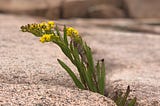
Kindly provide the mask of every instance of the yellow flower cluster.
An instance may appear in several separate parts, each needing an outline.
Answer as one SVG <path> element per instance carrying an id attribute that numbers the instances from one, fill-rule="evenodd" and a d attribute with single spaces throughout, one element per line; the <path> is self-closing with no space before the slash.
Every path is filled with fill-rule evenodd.
<path id="1" fill-rule="evenodd" d="M 48 23 L 44 22 L 43 22 L 37 25 L 42 29 L 45 30 L 52 30 L 50 29 L 54 28 L 55 23 L 53 22 L 55 21 L 48 21 Z"/>
<path id="2" fill-rule="evenodd" d="M 40 38 L 40 42 L 42 42 L 42 43 L 51 41 L 53 39 L 51 39 L 53 35 L 51 34 L 45 34 Z"/>
<path id="3" fill-rule="evenodd" d="M 67 36 L 72 36 L 70 37 L 77 36 L 79 35 L 79 32 L 75 29 L 71 27 L 70 27 L 68 28 L 67 29 Z"/>
<path id="4" fill-rule="evenodd" d="M 47 21 L 49 22 L 44 22 L 36 24 L 36 23 L 24 25 L 25 26 L 21 26 L 21 30 L 24 32 L 29 32 L 33 34 L 38 37 L 42 37 L 40 38 L 40 42 L 44 43 L 45 42 L 51 42 L 49 41 L 57 42 L 59 40 L 63 40 L 59 38 L 63 38 L 63 35 L 62 37 L 61 32 L 58 31 L 60 30 L 55 28 L 55 24 L 54 21 Z M 66 27 L 68 28 L 64 27 L 66 28 L 64 32 L 63 33 L 64 34 L 66 30 L 66 35 L 71 37 L 72 38 L 70 39 L 75 38 L 79 37 L 79 32 L 75 29 L 72 27 Z"/>
<path id="5" fill-rule="evenodd" d="M 39 24 L 29 24 L 21 27 L 21 29 L 23 32 L 27 32 L 40 31 L 44 32 L 47 31 L 52 30 L 50 29 L 54 28 L 55 24 L 54 21 L 50 21 L 46 22 L 43 22 Z"/>

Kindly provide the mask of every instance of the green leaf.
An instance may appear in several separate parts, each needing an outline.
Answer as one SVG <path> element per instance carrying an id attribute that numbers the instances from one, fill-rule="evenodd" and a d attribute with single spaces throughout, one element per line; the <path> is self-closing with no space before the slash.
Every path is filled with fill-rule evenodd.
<path id="1" fill-rule="evenodd" d="M 78 62 L 80 63 L 80 59 L 78 51 L 78 49 L 73 47 L 73 51 L 72 52 L 74 57 L 77 61 Z"/>
<path id="2" fill-rule="evenodd" d="M 65 42 L 56 42 L 56 43 L 61 49 L 64 54 L 69 58 L 71 62 L 73 62 L 73 58 L 71 54 L 71 50 L 63 43 Z"/>
<path id="3" fill-rule="evenodd" d="M 123 98 L 121 103 L 122 103 L 123 106 L 124 106 L 127 100 L 127 98 L 130 92 L 130 86 L 128 86 L 125 94 Z"/>
<path id="4" fill-rule="evenodd" d="M 83 63 L 84 62 L 81 62 L 78 51 L 78 49 L 73 46 L 73 42 L 71 40 L 70 45 L 71 52 L 73 56 L 73 61 L 74 59 L 73 63 L 77 69 L 79 73 L 82 83 L 85 85 L 85 89 L 87 89 L 86 82 L 86 77 L 85 73 L 86 69 Z"/>
<path id="5" fill-rule="evenodd" d="M 99 60 L 96 65 L 96 78 L 98 81 L 98 89 L 99 87 L 100 82 L 101 78 L 100 67 L 100 65 Z"/>
<path id="6" fill-rule="evenodd" d="M 64 41 L 67 46 L 68 46 L 68 42 L 67 35 L 67 30 L 65 25 L 63 30 L 64 32 Z"/>
<path id="7" fill-rule="evenodd" d="M 72 79 L 77 87 L 81 89 L 84 89 L 84 87 L 82 83 L 81 83 L 77 77 L 69 67 L 63 62 L 59 59 L 57 59 L 60 65 L 65 69 Z"/>
<path id="8" fill-rule="evenodd" d="M 91 50 L 87 45 L 85 42 L 84 47 L 85 51 L 88 62 L 88 65 L 89 71 L 92 77 L 94 70 L 94 64 Z"/>
<path id="9" fill-rule="evenodd" d="M 89 70 L 87 70 L 86 72 L 85 70 L 86 80 L 87 80 L 87 84 L 90 90 L 94 92 L 98 92 L 97 91 L 95 84 L 96 83 L 94 83 L 92 78 L 93 78 L 89 72 Z"/>
<path id="10" fill-rule="evenodd" d="M 123 93 L 121 93 L 119 94 L 117 93 L 116 98 L 114 100 L 117 105 L 117 106 L 135 106 L 136 103 L 136 97 L 134 99 L 131 100 L 130 101 L 127 99 L 129 95 L 130 92 L 130 87 L 128 86 L 126 92 L 125 92 L 124 96 L 122 95 Z M 128 102 L 129 101 L 129 102 Z"/>
<path id="11" fill-rule="evenodd" d="M 78 50 L 77 49 L 73 47 L 71 53 L 72 51 L 72 54 L 74 58 L 74 64 L 77 68 L 78 71 L 81 79 L 81 81 L 85 83 L 86 82 L 85 79 L 84 71 L 85 71 L 81 65 L 81 62 L 79 57 Z"/>
<path id="12" fill-rule="evenodd" d="M 93 81 L 94 77 L 94 66 L 93 59 L 92 55 L 91 50 L 87 45 L 85 42 L 84 44 L 82 40 L 82 42 L 85 53 L 84 55 L 86 56 L 87 60 L 88 63 L 85 63 L 87 68 L 87 71 L 85 72 L 87 80 L 87 84 L 88 86 L 91 90 L 92 91 L 97 92 L 96 82 Z"/>
<path id="13" fill-rule="evenodd" d="M 121 106 L 125 106 L 127 101 L 127 98 L 130 92 L 130 86 L 128 86 L 126 91 L 123 97 L 122 95 L 117 98 L 118 99 L 116 103 L 119 103 L 116 105 Z"/>
<path id="14" fill-rule="evenodd" d="M 100 94 L 104 95 L 105 85 L 105 67 L 104 60 L 102 60 L 102 61 L 101 65 L 102 63 L 100 74 L 101 76 L 100 77 L 99 86 Z"/>
<path id="15" fill-rule="evenodd" d="M 59 37 L 61 35 L 57 25 L 56 24 L 55 31 L 56 29 L 56 33 Z"/>
<path id="16" fill-rule="evenodd" d="M 79 72 L 82 82 L 85 82 L 82 84 L 87 85 L 87 88 L 92 91 L 95 92 L 96 92 L 96 88 L 94 83 L 92 79 L 93 78 L 92 73 L 89 72 L 89 71 L 84 64 L 85 63 L 81 58 L 80 60 L 80 55 L 78 51 L 78 48 L 74 46 L 73 42 L 71 42 L 70 46 L 74 59 L 76 64 L 75 64 Z M 79 43 L 81 42 L 77 42 L 75 43 Z"/>
<path id="17" fill-rule="evenodd" d="M 99 91 L 98 92 L 103 95 L 104 95 L 105 85 L 105 74 L 106 76 L 105 71 L 105 67 L 104 60 L 101 60 L 101 62 L 99 61 L 97 62 L 96 67 L 96 73 L 98 81 L 98 86 L 99 90 L 98 88 Z"/>
<path id="18" fill-rule="evenodd" d="M 132 99 L 128 105 L 129 106 L 135 106 L 136 101 L 136 97 L 133 99 Z"/>
<path id="19" fill-rule="evenodd" d="M 124 93 L 122 93 L 118 94 L 118 91 L 115 99 L 115 104 L 116 102 L 117 106 L 123 106 L 120 104 L 123 98 L 122 94 Z"/>
<path id="20" fill-rule="evenodd" d="M 63 41 L 63 39 L 59 30 L 58 26 L 56 25 L 55 29 L 56 33 L 60 38 L 61 41 Z"/>

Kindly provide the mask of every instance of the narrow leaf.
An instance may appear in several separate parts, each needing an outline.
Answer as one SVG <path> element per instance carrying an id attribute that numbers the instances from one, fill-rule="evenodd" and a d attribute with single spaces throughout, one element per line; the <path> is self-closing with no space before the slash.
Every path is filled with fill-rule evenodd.
<path id="1" fill-rule="evenodd" d="M 63 30 L 64 32 L 64 41 L 67 46 L 68 46 L 68 42 L 67 35 L 67 30 L 65 25 Z"/>
<path id="2" fill-rule="evenodd" d="M 84 89 L 84 87 L 82 83 L 81 83 L 77 77 L 69 67 L 63 62 L 59 59 L 57 59 L 60 65 L 65 69 L 72 79 L 77 87 L 81 89 Z"/>
<path id="3" fill-rule="evenodd" d="M 94 64 L 91 50 L 87 45 L 85 42 L 84 46 L 84 50 L 85 48 L 86 55 L 88 62 L 88 66 L 90 74 L 93 75 L 94 69 Z"/>
<path id="4" fill-rule="evenodd" d="M 85 56 L 86 54 L 88 64 L 86 64 L 87 68 L 87 72 L 85 72 L 87 80 L 87 84 L 91 90 L 92 91 L 97 92 L 97 88 L 95 82 L 93 80 L 94 69 L 94 65 L 92 55 L 91 50 L 87 45 L 86 43 L 83 43 L 84 50 L 85 52 Z"/>
<path id="5" fill-rule="evenodd" d="M 89 72 L 90 71 L 85 71 L 85 74 L 87 82 L 88 87 L 91 91 L 96 92 L 97 92 L 97 90 L 91 76 Z"/>
<path id="6" fill-rule="evenodd" d="M 121 102 L 122 106 L 124 106 L 126 104 L 127 98 L 130 92 L 130 86 L 128 86 L 124 96 Z"/>
<path id="7" fill-rule="evenodd" d="M 61 35 L 57 25 L 56 24 L 55 31 L 56 29 L 56 33 L 59 37 Z"/>
<path id="8" fill-rule="evenodd" d="M 73 63 L 73 58 L 71 54 L 71 50 L 62 42 L 57 42 L 56 44 L 60 47 L 64 54 L 69 58 L 72 63 Z"/>
<path id="9" fill-rule="evenodd" d="M 132 99 L 128 105 L 129 106 L 135 106 L 136 101 L 136 97 L 133 99 Z"/>
<path id="10" fill-rule="evenodd" d="M 104 95 L 105 85 L 105 67 L 104 60 L 102 60 L 102 61 L 101 65 L 102 63 L 101 70 L 101 74 L 100 72 L 101 78 L 100 76 L 99 86 L 100 94 Z"/>

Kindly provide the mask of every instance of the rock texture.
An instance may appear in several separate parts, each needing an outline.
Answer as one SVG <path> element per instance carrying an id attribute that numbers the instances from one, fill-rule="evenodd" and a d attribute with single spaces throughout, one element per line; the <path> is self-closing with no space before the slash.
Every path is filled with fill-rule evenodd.
<path id="1" fill-rule="evenodd" d="M 83 37 L 90 45 L 93 51 L 95 59 L 100 59 L 105 58 L 107 72 L 106 77 L 107 79 L 106 90 L 109 94 L 109 97 L 113 97 L 116 91 L 120 92 L 124 92 L 129 84 L 132 89 L 130 98 L 137 97 L 137 106 L 160 106 L 160 73 L 159 75 L 160 68 L 160 37 L 160 33 L 154 33 L 155 29 L 160 31 L 160 26 L 156 26 L 150 25 L 148 26 L 149 20 L 142 21 L 140 20 L 136 21 L 130 20 L 115 20 L 109 19 L 111 20 L 82 20 L 75 20 L 74 25 L 78 25 L 82 27 L 77 27 L 82 32 Z M 146 27 L 150 27 L 148 31 L 134 29 L 135 28 L 130 26 L 136 26 L 142 29 Z M 133 28 L 131 31 L 130 28 Z M 146 25 L 146 21 L 148 24 Z M 130 32 L 133 31 L 135 32 Z"/>
<path id="2" fill-rule="evenodd" d="M 124 18 L 125 16 L 124 12 L 120 9 L 116 7 L 111 5 L 106 5 L 103 4 L 99 5 L 93 6 L 88 9 L 89 13 L 88 12 L 89 16 L 89 17 L 94 18 Z"/>
<path id="3" fill-rule="evenodd" d="M 144 33 L 130 33 L 118 32 L 110 30 L 106 31 L 106 28 L 97 30 L 97 28 L 92 28 L 92 30 L 94 30 L 92 37 L 88 36 L 86 36 L 86 41 L 88 38 L 88 41 L 93 49 L 96 58 L 104 58 L 106 62 L 106 68 L 108 69 L 107 73 L 111 73 L 106 76 L 110 81 L 106 86 L 106 89 L 109 93 L 109 95 L 113 96 L 115 92 L 111 93 L 113 91 L 125 91 L 129 84 L 132 90 L 131 95 L 132 97 L 136 96 L 137 98 L 137 102 L 138 106 L 159 106 L 160 104 L 160 73 L 159 75 L 160 67 L 160 36 L 158 35 Z M 160 31 L 160 26 L 159 29 Z"/>
<path id="4" fill-rule="evenodd" d="M 100 106 L 116 106 L 113 102 L 105 97 L 101 96 L 100 95 L 95 93 L 91 93 L 87 91 L 82 91 L 77 89 L 73 89 L 65 88 L 61 86 L 51 86 L 43 84 L 41 85 L 37 85 L 31 84 L 33 85 L 27 84 L 6 84 L 2 83 L 1 85 L 0 83 L 0 95 L 3 95 L 1 96 L 0 97 L 0 104 L 3 106 L 21 106 L 19 105 L 28 106 Z"/>
<path id="5" fill-rule="evenodd" d="M 159 12 L 160 8 L 159 4 L 160 6 L 160 1 L 158 0 L 151 0 L 153 1 L 149 0 L 124 0 L 129 14 L 131 16 L 129 17 L 138 18 L 160 18 L 160 14 Z"/>
<path id="6" fill-rule="evenodd" d="M 125 14 L 123 10 L 119 8 L 123 7 L 121 6 L 122 2 L 121 1 L 113 0 L 73 0 L 33 0 L 1 0 L 0 3 L 0 12 L 18 14 L 32 15 L 45 17 L 50 19 L 65 18 L 70 18 L 81 17 L 86 18 L 90 16 L 94 18 L 105 18 L 116 17 L 118 18 L 124 16 L 121 14 Z M 106 8 L 100 8 L 96 13 L 100 12 L 100 14 L 94 15 L 89 15 L 91 14 L 96 14 L 94 13 L 88 13 L 88 9 L 93 6 L 94 7 L 102 4 L 106 4 L 109 5 L 104 7 Z M 100 17 L 97 17 L 97 15 L 100 15 Z"/>
<path id="7" fill-rule="evenodd" d="M 62 7 L 63 15 L 62 17 L 64 18 L 68 18 L 81 17 L 82 18 L 87 17 L 88 2 L 85 0 L 64 0 Z"/>
<path id="8" fill-rule="evenodd" d="M 4 13 L 23 14 L 31 15 L 40 16 L 52 19 L 65 18 L 73 18 L 78 17 L 89 18 L 89 16 L 93 18 L 120 18 L 124 17 L 139 18 L 158 18 L 160 17 L 160 13 L 159 12 L 160 8 L 159 4 L 160 4 L 159 0 L 111 0 L 53 0 L 5 0 L 0 0 L 0 12 Z M 90 8 L 94 8 L 94 12 L 88 11 Z M 105 7 L 100 6 L 98 5 L 105 5 Z"/>
<path id="9" fill-rule="evenodd" d="M 159 65 L 160 57 L 160 38 L 159 36 L 143 34 L 133 34 L 127 33 L 129 34 L 119 33 L 115 33 L 115 35 L 112 31 L 110 34 L 103 36 L 102 34 L 101 37 L 93 37 L 93 38 L 97 40 L 91 45 L 95 45 L 101 44 L 98 47 L 94 46 L 93 47 L 97 50 L 95 51 L 100 51 L 102 52 L 97 52 L 98 57 L 103 56 L 101 57 L 105 57 L 106 62 L 113 72 L 111 75 L 110 80 L 111 81 L 109 85 L 113 85 L 112 86 L 110 91 L 122 89 L 125 90 L 127 87 L 127 85 L 130 85 L 132 90 L 132 97 L 135 96 L 138 98 L 138 104 L 141 106 L 159 106 L 160 104 L 160 85 L 159 81 L 160 77 L 159 72 L 160 68 L 159 70 L 160 63 Z M 102 39 L 108 39 L 107 41 L 103 41 Z M 100 44 L 101 41 L 102 43 Z"/>
<path id="10" fill-rule="evenodd" d="M 57 46 L 49 43 L 41 44 L 37 38 L 27 33 L 23 33 L 19 31 L 19 27 L 24 24 L 36 22 L 39 20 L 34 18 L 0 15 L 0 83 L 0 104 L 6 105 L 10 105 L 12 104 L 16 105 L 25 104 L 30 101 L 31 105 L 61 105 L 66 104 L 69 106 L 82 104 L 85 106 L 91 105 L 95 106 L 99 105 L 102 106 L 115 106 L 115 104 L 109 99 L 105 97 L 98 94 L 87 91 L 82 91 L 77 89 L 68 75 L 58 64 L 56 60 L 58 58 L 60 58 L 67 62 L 69 66 L 73 67 L 67 59 L 61 52 Z M 138 106 L 160 106 L 160 73 L 159 75 L 160 67 L 160 45 L 160 38 L 159 33 L 150 33 L 142 31 L 135 32 L 131 32 L 128 30 L 128 26 L 139 25 L 150 26 L 150 30 L 156 31 L 160 30 L 160 27 L 147 24 L 143 21 L 123 20 L 86 20 L 76 19 L 74 20 L 61 20 L 56 22 L 73 26 L 80 31 L 82 36 L 91 47 L 92 48 L 95 59 L 96 60 L 104 58 L 106 65 L 106 81 L 107 79 L 106 88 L 106 92 L 108 92 L 109 97 L 113 97 L 116 91 L 125 91 L 128 85 L 130 85 L 132 91 L 130 97 L 137 97 L 137 102 Z"/>
<path id="11" fill-rule="evenodd" d="M 0 105 L 5 106 L 17 106 L 22 105 L 27 106 L 25 105 L 34 106 L 63 106 L 61 105 L 70 106 L 116 106 L 112 100 L 96 93 L 91 92 L 87 91 L 83 91 L 76 88 L 74 84 L 66 72 L 59 65 L 55 59 L 60 58 L 70 64 L 67 59 L 62 53 L 56 45 L 48 43 L 44 44 L 40 43 L 38 38 L 35 37 L 28 33 L 22 33 L 19 29 L 21 25 L 29 23 L 37 22 L 39 20 L 25 17 L 11 16 L 0 15 L 0 73 Z M 69 66 L 73 67 L 72 65 Z"/>
<path id="12" fill-rule="evenodd" d="M 0 3 L 0 11 L 6 13 L 4 12 L 8 13 L 21 14 L 27 15 L 25 14 L 40 16 L 44 16 L 48 18 L 52 18 L 52 20 L 54 16 L 54 19 L 59 18 L 60 18 L 60 11 L 61 1 L 63 0 L 55 0 L 54 2 L 51 0 L 44 0 L 46 1 L 42 0 L 1 0 Z"/>
<path id="13" fill-rule="evenodd" d="M 93 6 L 95 6 L 101 4 L 107 4 L 117 7 L 122 7 L 123 3 L 123 0 L 88 0 L 89 4 Z"/>
<path id="14" fill-rule="evenodd" d="M 61 14 L 62 15 L 61 13 L 62 9 L 61 10 L 62 6 L 62 0 L 54 0 L 54 3 L 53 0 L 45 0 L 46 4 L 47 4 L 47 8 L 46 12 L 43 12 L 42 15 L 43 16 L 49 19 L 57 19 L 62 18 Z"/>

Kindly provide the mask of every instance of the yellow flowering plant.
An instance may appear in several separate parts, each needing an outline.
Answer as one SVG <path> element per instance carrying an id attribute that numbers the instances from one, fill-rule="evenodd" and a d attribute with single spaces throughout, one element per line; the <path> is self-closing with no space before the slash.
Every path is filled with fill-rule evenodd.
<path id="1" fill-rule="evenodd" d="M 82 39 L 78 31 L 75 29 L 71 27 L 66 27 L 65 25 L 62 31 L 61 32 L 56 24 L 55 26 L 55 22 L 51 21 L 47 22 L 43 22 L 38 24 L 30 24 L 22 26 L 21 27 L 21 31 L 24 32 L 28 32 L 33 34 L 38 37 L 40 37 L 40 42 L 44 43 L 47 42 L 52 42 L 56 44 L 60 47 L 62 51 L 69 59 L 77 69 L 79 74 L 79 76 L 75 76 L 77 75 L 72 71 L 72 69 L 67 66 L 62 60 L 58 59 L 57 59 L 60 65 L 65 69 L 72 79 L 77 87 L 81 89 L 89 90 L 95 92 L 97 92 L 103 95 L 104 95 L 105 81 L 105 66 L 104 61 L 103 59 L 98 61 L 96 65 L 94 65 L 94 63 L 91 49 L 90 48 Z"/>
<path id="2" fill-rule="evenodd" d="M 43 22 L 38 24 L 34 23 L 35 24 L 29 24 L 22 26 L 21 27 L 21 31 L 24 32 L 28 32 L 38 37 L 40 37 L 40 42 L 44 43 L 47 42 L 52 42 L 56 44 L 60 47 L 62 51 L 69 59 L 77 69 L 79 76 L 76 76 L 76 75 L 72 69 L 65 64 L 62 60 L 58 59 L 57 59 L 59 63 L 66 71 L 70 76 L 77 87 L 81 89 L 88 90 L 99 93 L 103 95 L 105 95 L 105 69 L 104 59 L 100 60 L 97 61 L 96 65 L 95 65 L 92 54 L 91 48 L 84 42 L 79 33 L 77 30 L 71 27 L 68 27 L 64 26 L 63 30 L 60 31 L 58 26 L 52 21 L 48 21 L 50 22 Z M 113 99 L 118 106 L 134 106 L 136 102 L 136 98 L 133 99 L 129 101 L 127 99 L 128 96 L 130 91 L 130 88 L 129 85 L 124 95 L 120 94 L 121 95 L 116 95 Z"/>

